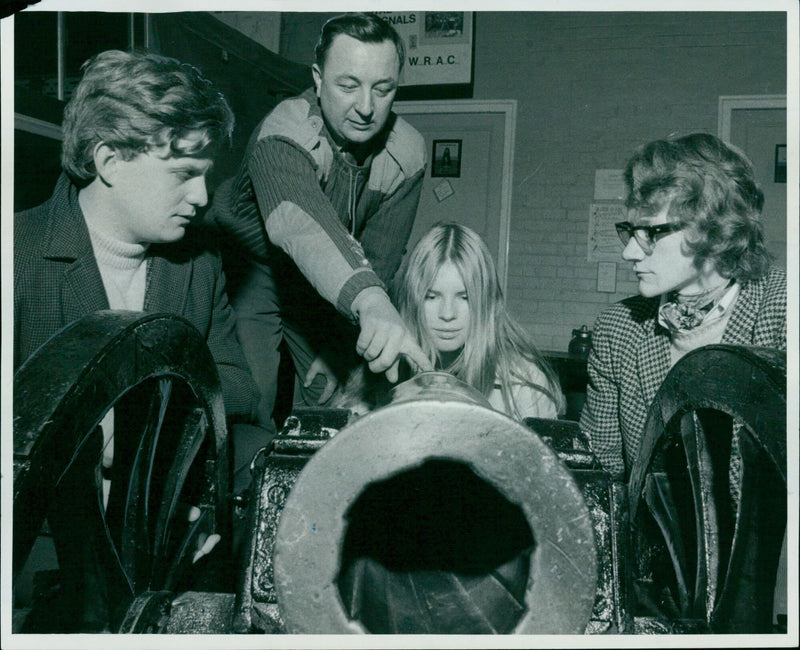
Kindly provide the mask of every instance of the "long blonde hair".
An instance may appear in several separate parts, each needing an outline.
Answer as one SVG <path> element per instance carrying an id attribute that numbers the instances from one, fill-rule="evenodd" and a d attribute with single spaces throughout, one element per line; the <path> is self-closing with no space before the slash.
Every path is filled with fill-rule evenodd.
<path id="1" fill-rule="evenodd" d="M 525 384 L 547 395 L 562 413 L 564 400 L 556 375 L 522 329 L 507 312 L 494 261 L 485 243 L 475 231 L 457 223 L 439 223 L 423 236 L 410 255 L 406 269 L 397 286 L 395 301 L 401 314 L 422 348 L 437 368 L 441 366 L 441 360 L 425 322 L 423 307 L 426 294 L 433 284 L 439 269 L 448 261 L 457 268 L 465 287 L 470 309 L 469 333 L 462 352 L 451 366 L 445 369 L 488 396 L 499 380 L 506 411 L 520 417 L 511 389 L 512 385 Z M 532 363 L 542 370 L 547 380 L 544 386 L 533 383 L 525 369 Z"/>

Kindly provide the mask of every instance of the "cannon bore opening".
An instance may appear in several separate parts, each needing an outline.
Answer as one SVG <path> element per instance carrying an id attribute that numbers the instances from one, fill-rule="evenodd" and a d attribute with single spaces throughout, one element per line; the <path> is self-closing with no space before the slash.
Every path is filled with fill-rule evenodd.
<path id="1" fill-rule="evenodd" d="M 511 633 L 526 612 L 525 595 L 530 575 L 530 559 L 536 543 L 522 510 L 464 463 L 435 459 L 385 480 L 370 484 L 347 511 L 347 528 L 341 551 L 341 565 L 337 584 L 347 615 L 373 633 Z"/>

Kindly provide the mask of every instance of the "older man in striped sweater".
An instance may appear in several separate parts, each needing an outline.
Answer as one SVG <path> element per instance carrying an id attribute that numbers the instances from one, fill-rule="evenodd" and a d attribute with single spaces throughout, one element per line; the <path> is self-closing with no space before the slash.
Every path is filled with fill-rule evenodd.
<path id="1" fill-rule="evenodd" d="M 374 372 L 389 371 L 389 379 L 395 379 L 398 356 L 403 355 L 414 365 L 426 370 L 429 364 L 384 291 L 400 264 L 416 214 L 425 167 L 425 145 L 421 134 L 391 111 L 404 57 L 402 41 L 390 25 L 374 14 L 347 14 L 329 20 L 322 29 L 313 70 L 315 87 L 278 105 L 254 131 L 238 176 L 218 192 L 214 219 L 219 227 L 246 251 L 247 262 L 233 295 L 242 345 L 262 396 L 258 417 L 262 426 L 273 427 L 272 413 L 276 397 L 280 341 L 288 342 L 300 385 L 300 401 L 310 405 L 325 400 L 362 355 Z"/>

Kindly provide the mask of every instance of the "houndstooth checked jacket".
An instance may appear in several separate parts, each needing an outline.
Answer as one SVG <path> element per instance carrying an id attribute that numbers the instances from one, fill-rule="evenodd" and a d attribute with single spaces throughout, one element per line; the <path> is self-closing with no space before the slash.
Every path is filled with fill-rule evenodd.
<path id="1" fill-rule="evenodd" d="M 77 319 L 98 310 L 110 308 L 78 199 L 77 188 L 62 173 L 50 199 L 42 205 L 14 215 L 14 371 L 42 344 L 62 328 Z M 207 250 L 200 238 L 188 234 L 179 243 L 150 246 L 144 309 L 148 312 L 166 312 L 179 315 L 190 321 L 205 338 L 219 371 L 227 415 L 252 418 L 257 402 L 257 390 L 235 335 L 235 316 L 225 294 L 225 282 L 219 256 Z"/>
<path id="2" fill-rule="evenodd" d="M 656 320 L 660 299 L 635 296 L 617 303 L 600 315 L 596 321 L 588 364 L 589 381 L 586 401 L 580 419 L 581 430 L 589 437 L 594 452 L 603 467 L 617 479 L 627 479 L 638 452 L 649 406 L 670 368 L 669 334 Z M 735 305 L 721 342 L 736 345 L 752 345 L 786 349 L 786 276 L 783 270 L 773 266 L 765 276 L 744 285 Z"/>

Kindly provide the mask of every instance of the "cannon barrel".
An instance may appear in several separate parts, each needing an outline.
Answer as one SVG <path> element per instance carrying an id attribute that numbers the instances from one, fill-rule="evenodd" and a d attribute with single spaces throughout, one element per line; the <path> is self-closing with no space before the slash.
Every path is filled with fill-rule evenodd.
<path id="1" fill-rule="evenodd" d="M 289 633 L 583 633 L 592 611 L 597 577 L 595 545 L 590 513 L 573 478 L 554 452 L 527 427 L 489 408 L 481 394 L 443 373 L 425 373 L 399 387 L 392 403 L 353 422 L 317 451 L 300 473 L 282 508 L 274 549 L 274 576 L 281 616 Z"/>

